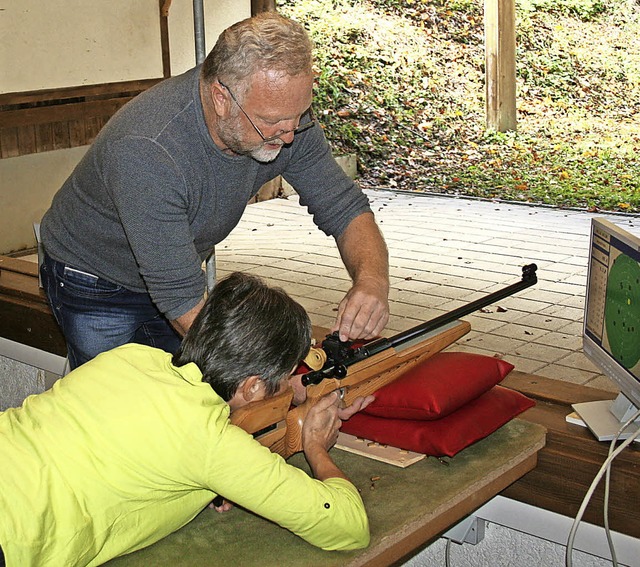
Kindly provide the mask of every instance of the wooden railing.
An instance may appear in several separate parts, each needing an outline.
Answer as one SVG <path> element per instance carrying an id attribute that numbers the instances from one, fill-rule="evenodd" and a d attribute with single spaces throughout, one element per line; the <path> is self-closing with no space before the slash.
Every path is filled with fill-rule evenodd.
<path id="1" fill-rule="evenodd" d="M 77 147 L 90 144 L 103 126 L 118 109 L 138 94 L 161 81 L 161 78 L 67 88 L 14 93 L 0 94 L 0 159 L 54 150 Z"/>

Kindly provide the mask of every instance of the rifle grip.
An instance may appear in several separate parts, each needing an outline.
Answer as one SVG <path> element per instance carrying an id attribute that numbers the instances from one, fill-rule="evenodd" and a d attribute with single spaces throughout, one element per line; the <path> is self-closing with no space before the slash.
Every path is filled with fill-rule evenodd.
<path id="1" fill-rule="evenodd" d="M 305 402 L 289 411 L 286 417 L 286 429 L 284 453 L 283 456 L 287 458 L 292 455 L 303 450 L 302 441 L 302 429 L 306 418 L 312 406 L 323 396 L 330 393 L 340 387 L 340 382 L 336 379 L 325 379 L 320 384 L 307 386 L 307 398 Z"/>

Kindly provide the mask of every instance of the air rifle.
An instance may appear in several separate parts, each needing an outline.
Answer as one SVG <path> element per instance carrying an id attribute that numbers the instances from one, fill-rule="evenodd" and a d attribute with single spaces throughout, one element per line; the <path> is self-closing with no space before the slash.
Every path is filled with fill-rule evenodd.
<path id="1" fill-rule="evenodd" d="M 302 376 L 302 382 L 307 388 L 307 399 L 302 405 L 291 408 L 293 392 L 289 391 L 271 398 L 250 404 L 233 412 L 230 421 L 252 434 L 264 445 L 286 458 L 302 450 L 302 425 L 309 410 L 319 398 L 339 388 L 345 406 L 350 405 L 357 396 L 368 396 L 456 341 L 470 330 L 470 324 L 459 319 L 535 284 L 537 280 L 535 263 L 523 267 L 520 281 L 389 338 L 381 338 L 359 346 L 349 341 L 340 341 L 336 332 L 326 336 L 320 348 L 312 348 L 305 362 L 312 370 Z"/>

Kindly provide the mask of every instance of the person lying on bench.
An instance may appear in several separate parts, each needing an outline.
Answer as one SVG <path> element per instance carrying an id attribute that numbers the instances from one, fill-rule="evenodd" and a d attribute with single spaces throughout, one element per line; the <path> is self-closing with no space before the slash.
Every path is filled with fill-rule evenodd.
<path id="1" fill-rule="evenodd" d="M 311 325 L 305 310 L 281 289 L 271 288 L 255 277 L 236 273 L 218 282 L 175 356 L 151 347 L 131 343 L 103 353 L 55 383 L 51 390 L 27 398 L 22 406 L 0 413 L 0 544 L 9 567 L 95 565 L 150 545 L 188 523 L 218 495 L 276 523 L 326 551 L 367 547 L 370 527 L 359 493 L 332 460 L 327 450 L 335 443 L 341 422 L 368 402 L 361 399 L 346 409 L 340 409 L 336 391 L 321 399 L 310 412 L 303 426 L 303 448 L 314 478 L 283 460 L 228 420 L 231 411 L 289 388 L 290 376 L 310 349 Z M 217 511 L 230 509 L 226 501 Z"/>

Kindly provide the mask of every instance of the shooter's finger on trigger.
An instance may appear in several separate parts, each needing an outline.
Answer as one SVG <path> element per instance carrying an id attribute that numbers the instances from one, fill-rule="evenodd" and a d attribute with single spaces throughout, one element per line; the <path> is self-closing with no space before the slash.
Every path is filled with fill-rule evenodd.
<path id="1" fill-rule="evenodd" d="M 321 411 L 329 408 L 334 405 L 338 404 L 340 399 L 338 393 L 337 395 L 338 390 L 334 390 L 321 397 L 314 405 L 314 407 Z"/>

